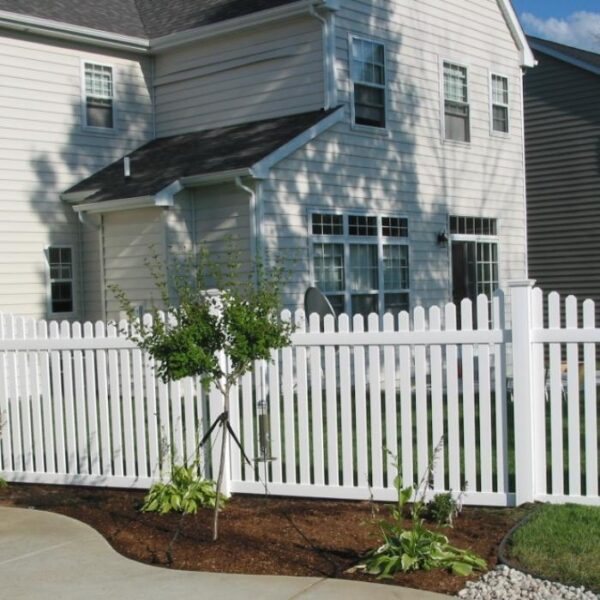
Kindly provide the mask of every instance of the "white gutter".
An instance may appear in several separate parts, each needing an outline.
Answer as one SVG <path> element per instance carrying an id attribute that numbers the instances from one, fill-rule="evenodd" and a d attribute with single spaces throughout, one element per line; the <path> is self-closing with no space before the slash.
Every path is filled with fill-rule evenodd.
<path id="1" fill-rule="evenodd" d="M 63 22 L 0 10 L 0 28 L 5 28 L 26 33 L 32 33 L 74 41 L 93 44 L 102 47 L 144 54 L 150 53 L 150 39 L 113 33 L 86 27 L 69 24 Z"/>

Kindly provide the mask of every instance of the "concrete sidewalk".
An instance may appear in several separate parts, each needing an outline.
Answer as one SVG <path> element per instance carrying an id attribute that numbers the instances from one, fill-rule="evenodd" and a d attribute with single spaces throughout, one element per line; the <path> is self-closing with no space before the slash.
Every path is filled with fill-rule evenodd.
<path id="1" fill-rule="evenodd" d="M 174 597 L 178 600 L 205 598 L 213 600 L 237 600 L 249 598 L 253 600 L 321 600 L 343 598 L 347 600 L 441 600 L 447 596 L 403 588 L 338 580 L 303 577 L 252 576 L 169 570 L 142 564 L 123 557 L 113 550 L 102 536 L 89 526 L 73 519 L 52 513 L 18 508 L 0 507 L 0 588 L 2 598 L 34 600 L 38 599 L 83 600 L 109 599 L 114 600 L 167 600 Z"/>

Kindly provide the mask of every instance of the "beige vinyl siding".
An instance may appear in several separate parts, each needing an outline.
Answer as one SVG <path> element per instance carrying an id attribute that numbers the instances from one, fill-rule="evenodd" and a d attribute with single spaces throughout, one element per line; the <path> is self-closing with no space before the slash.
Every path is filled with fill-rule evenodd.
<path id="1" fill-rule="evenodd" d="M 44 249 L 50 245 L 71 245 L 76 253 L 82 238 L 84 251 L 76 282 L 77 298 L 75 318 L 96 318 L 99 314 L 96 298 L 100 283 L 90 271 L 83 279 L 90 289 L 83 290 L 82 272 L 95 262 L 92 234 L 84 231 L 71 207 L 59 199 L 59 194 L 79 180 L 140 145 L 152 136 L 152 108 L 148 83 L 151 70 L 148 59 L 110 51 L 96 51 L 91 47 L 23 34 L 1 32 L 0 37 L 0 310 L 40 318 L 48 316 L 48 284 Z M 116 131 L 105 134 L 94 134 L 82 129 L 81 92 L 82 60 L 111 64 L 114 68 L 116 95 Z M 81 301 L 90 302 L 89 316 Z"/>
<path id="2" fill-rule="evenodd" d="M 581 300 L 592 298 L 596 303 L 596 318 L 600 321 L 600 235 L 600 170 L 599 166 L 600 130 L 600 76 L 548 56 L 540 52 L 535 52 L 540 65 L 526 75 L 525 88 L 529 242 L 529 265 L 531 275 L 546 292 L 557 291 L 563 295 L 574 294 Z"/>
<path id="3" fill-rule="evenodd" d="M 81 252 L 80 287 L 84 309 L 85 320 L 95 321 L 104 319 L 104 306 L 105 290 L 103 286 L 102 263 L 102 236 L 100 228 L 83 225 L 81 229 Z"/>
<path id="4" fill-rule="evenodd" d="M 162 136 L 309 111 L 323 107 L 323 64 L 321 24 L 313 17 L 304 17 L 198 42 L 156 57 L 155 81 L 157 120 L 157 134 Z"/>
<path id="5" fill-rule="evenodd" d="M 450 247 L 437 245 L 438 232 L 448 230 L 448 215 L 481 216 L 498 219 L 501 285 L 526 275 L 526 247 L 520 54 L 495 0 L 425 0 L 407 3 L 399 0 L 382 3 L 348 0 L 336 15 L 336 61 L 338 100 L 349 107 L 352 101 L 349 74 L 349 36 L 354 35 L 386 44 L 388 131 L 350 126 L 350 109 L 345 120 L 278 165 L 263 186 L 263 235 L 269 252 L 295 251 L 297 262 L 287 304 L 299 307 L 306 287 L 311 284 L 308 228 L 311 209 L 357 210 L 380 214 L 406 216 L 409 221 L 411 306 L 440 304 L 451 300 Z M 468 67 L 471 126 L 470 144 L 443 141 L 441 63 L 445 59 Z M 510 97 L 510 134 L 506 136 L 491 135 L 489 82 L 492 71 L 508 77 Z"/>
<path id="6" fill-rule="evenodd" d="M 161 208 L 147 208 L 107 213 L 103 217 L 103 235 L 104 279 L 107 287 L 113 284 L 120 286 L 132 304 L 149 308 L 153 303 L 160 304 L 160 298 L 145 261 L 156 252 L 161 258 L 165 256 L 165 211 Z M 106 289 L 106 318 L 113 319 L 120 317 L 120 309 L 113 293 Z"/>

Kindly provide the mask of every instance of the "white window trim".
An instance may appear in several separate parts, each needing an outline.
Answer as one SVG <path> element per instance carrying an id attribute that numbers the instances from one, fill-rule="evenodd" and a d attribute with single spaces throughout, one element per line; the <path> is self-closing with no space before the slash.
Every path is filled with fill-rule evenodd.
<path id="1" fill-rule="evenodd" d="M 390 136 L 389 121 L 389 115 L 388 70 L 387 47 L 384 40 L 357 35 L 348 33 L 348 72 L 350 84 L 350 103 L 351 119 L 350 123 L 353 130 L 374 135 L 386 136 Z M 383 46 L 384 58 L 384 71 L 385 85 L 380 85 L 369 82 L 355 81 L 353 75 L 353 44 L 355 40 L 365 41 Z M 385 127 L 380 127 L 355 123 L 355 102 L 354 83 L 371 86 L 384 90 L 384 111 Z"/>
<path id="2" fill-rule="evenodd" d="M 93 59 L 85 58 L 81 58 L 80 65 L 80 80 L 82 129 L 87 132 L 91 133 L 109 135 L 114 135 L 117 130 L 117 71 L 115 65 L 111 63 L 106 63 Z M 110 68 L 112 75 L 112 109 L 113 123 L 111 128 L 98 127 L 87 125 L 87 97 L 85 81 L 85 64 L 90 64 Z"/>
<path id="3" fill-rule="evenodd" d="M 472 138 L 472 110 L 470 66 L 460 60 L 456 60 L 450 57 L 445 56 L 439 58 L 439 90 L 440 96 L 441 126 L 440 131 L 441 139 L 444 144 L 466 147 L 470 147 Z M 465 69 L 467 81 L 467 104 L 469 108 L 468 129 L 468 141 L 455 140 L 446 138 L 445 129 L 445 100 L 444 63 L 448 63 Z"/>
<path id="4" fill-rule="evenodd" d="M 308 255 L 309 263 L 310 285 L 316 285 L 314 266 L 314 243 L 344 244 L 344 267 L 345 285 L 347 281 L 347 265 L 349 265 L 349 248 L 351 244 L 360 244 L 369 243 L 377 246 L 378 258 L 378 290 L 366 290 L 361 293 L 378 293 L 379 315 L 385 314 L 381 310 L 384 306 L 384 293 L 404 293 L 408 295 L 408 311 L 412 311 L 413 305 L 412 298 L 413 280 L 411 236 L 410 218 L 405 214 L 386 211 L 387 212 L 374 211 L 366 209 L 351 209 L 347 210 L 322 208 L 317 206 L 307 208 Z M 383 249 L 385 245 L 406 246 L 408 250 L 408 288 L 393 290 L 383 290 Z M 312 214 L 325 214 L 343 216 L 343 235 L 321 235 L 312 233 Z M 377 220 L 377 228 L 378 232 L 376 236 L 349 236 L 348 217 L 351 216 L 375 216 Z M 408 236 L 401 238 L 384 238 L 382 232 L 382 219 L 387 217 L 406 219 L 408 228 Z M 346 284 L 342 292 L 322 292 L 326 295 L 335 294 L 344 295 L 344 312 L 351 316 L 351 292 Z"/>
<path id="5" fill-rule="evenodd" d="M 504 138 L 509 137 L 511 131 L 511 117 L 510 102 L 511 98 L 510 83 L 510 79 L 507 75 L 497 71 L 489 71 L 489 104 L 490 126 L 490 135 Z M 499 104 L 494 102 L 493 93 L 493 76 L 504 78 L 507 82 L 508 104 Z M 494 105 L 502 106 L 507 109 L 507 119 L 508 131 L 504 132 L 495 130 L 493 120 L 493 109 Z"/>
<path id="6" fill-rule="evenodd" d="M 492 217 L 484 216 L 483 218 L 490 218 L 496 220 L 496 235 L 486 234 L 455 234 L 449 233 L 448 255 L 449 261 L 449 293 L 450 301 L 452 301 L 453 286 L 452 269 L 452 241 L 496 243 L 497 247 L 498 286 L 498 289 L 502 289 L 503 276 L 502 267 L 502 245 L 500 242 L 500 233 L 502 225 L 502 220 L 497 217 Z M 450 232 L 450 217 L 473 217 L 478 215 L 453 213 L 447 216 L 447 231 Z M 493 316 L 490 313 L 490 318 Z"/>
<path id="7" fill-rule="evenodd" d="M 67 319 L 72 318 L 77 314 L 78 299 L 77 295 L 76 274 L 77 273 L 75 251 L 74 246 L 69 244 L 49 244 L 44 249 L 46 276 L 47 283 L 46 287 L 47 307 L 47 311 L 48 315 Z M 72 275 L 71 279 L 72 289 L 72 312 L 54 312 L 52 309 L 52 280 L 50 266 L 50 259 L 49 252 L 51 248 L 66 249 L 71 249 L 71 265 Z"/>

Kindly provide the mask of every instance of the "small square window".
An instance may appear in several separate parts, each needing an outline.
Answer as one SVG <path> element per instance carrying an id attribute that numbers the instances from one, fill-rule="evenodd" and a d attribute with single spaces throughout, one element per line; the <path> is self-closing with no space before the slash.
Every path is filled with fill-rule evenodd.
<path id="1" fill-rule="evenodd" d="M 349 231 L 349 235 L 354 236 L 377 236 L 377 218 L 373 216 L 362 216 L 350 215 L 348 219 Z"/>
<path id="2" fill-rule="evenodd" d="M 408 236 L 408 222 L 406 218 L 388 217 L 382 217 L 382 234 L 384 237 L 403 238 Z"/>

